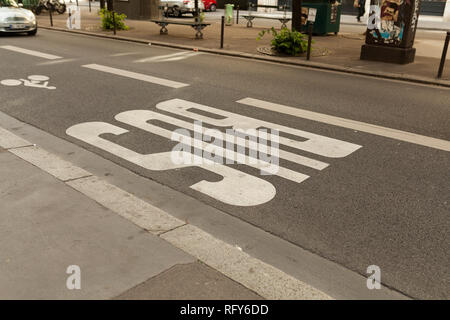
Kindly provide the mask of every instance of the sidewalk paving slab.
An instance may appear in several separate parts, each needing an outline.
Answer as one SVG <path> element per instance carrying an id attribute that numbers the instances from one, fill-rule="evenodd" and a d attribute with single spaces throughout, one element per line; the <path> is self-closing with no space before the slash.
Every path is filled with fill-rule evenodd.
<path id="1" fill-rule="evenodd" d="M 192 300 L 221 300 L 225 299 L 238 300 L 258 300 L 263 299 L 258 295 L 250 291 L 241 285 L 235 282 L 213 269 L 199 262 L 176 265 L 168 270 L 131 289 L 115 298 L 119 300 L 162 300 L 182 300 L 188 298 Z"/>
<path id="2" fill-rule="evenodd" d="M 171 245 L 160 238 L 140 228 L 74 190 L 62 182 L 21 159 L 4 149 L 0 149 L 0 299 L 111 299 L 127 292 L 123 297 L 128 297 L 136 291 L 131 288 L 141 288 L 138 297 L 156 299 L 190 299 L 196 296 L 226 299 L 252 299 L 260 297 L 248 289 L 212 269 L 200 266 L 196 259 Z M 70 265 L 78 265 L 81 269 L 81 290 L 68 290 L 65 284 L 69 275 L 65 272 Z M 171 277 L 165 278 L 166 272 L 158 277 L 165 270 Z M 165 279 L 156 287 L 158 279 Z"/>

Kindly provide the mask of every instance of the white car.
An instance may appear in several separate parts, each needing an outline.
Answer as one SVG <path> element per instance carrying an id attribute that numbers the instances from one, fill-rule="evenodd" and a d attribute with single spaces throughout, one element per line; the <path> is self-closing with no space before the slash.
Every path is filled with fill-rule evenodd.
<path id="1" fill-rule="evenodd" d="M 195 1 L 193 0 L 160 0 L 160 5 L 168 8 L 168 14 L 171 14 L 177 17 L 181 17 L 183 13 L 190 13 L 194 15 L 195 17 Z M 204 11 L 204 5 L 202 0 L 198 0 L 198 9 L 202 11 Z"/>
<path id="2" fill-rule="evenodd" d="M 37 32 L 37 23 L 36 18 L 32 11 L 22 8 L 22 4 L 18 5 L 14 0 L 0 0 L 0 33 L 26 33 L 29 35 L 35 35 Z"/>

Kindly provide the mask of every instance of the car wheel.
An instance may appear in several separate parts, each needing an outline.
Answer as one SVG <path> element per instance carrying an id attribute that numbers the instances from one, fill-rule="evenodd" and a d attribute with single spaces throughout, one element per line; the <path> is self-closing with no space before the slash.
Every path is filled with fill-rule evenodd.
<path id="1" fill-rule="evenodd" d="M 212 4 L 209 9 L 211 12 L 215 12 L 216 10 L 216 5 L 214 4 Z"/>
<path id="2" fill-rule="evenodd" d="M 176 17 L 182 17 L 182 13 L 180 9 L 178 7 L 174 7 L 173 10 L 173 15 Z"/>
<path id="3" fill-rule="evenodd" d="M 33 30 L 26 33 L 30 36 L 35 36 L 37 33 L 37 28 Z"/>

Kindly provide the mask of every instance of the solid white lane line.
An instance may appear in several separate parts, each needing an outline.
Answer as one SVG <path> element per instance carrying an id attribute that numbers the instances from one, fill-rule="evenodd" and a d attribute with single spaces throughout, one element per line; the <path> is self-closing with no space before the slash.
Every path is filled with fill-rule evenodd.
<path id="1" fill-rule="evenodd" d="M 26 49 L 14 46 L 6 45 L 4 46 L 0 46 L 0 48 L 8 50 L 25 54 L 40 57 L 45 59 L 52 60 L 61 59 L 62 57 L 50 54 L 44 53 L 37 51 Z"/>
<path id="2" fill-rule="evenodd" d="M 245 98 L 236 102 L 243 104 L 267 110 L 281 113 L 328 124 L 368 133 L 381 136 L 406 142 L 446 151 L 450 151 L 450 141 L 435 138 L 399 130 L 380 126 L 362 122 L 319 113 L 292 107 L 251 98 Z"/>
<path id="3" fill-rule="evenodd" d="M 152 76 L 147 75 L 133 72 L 121 69 L 95 64 L 89 64 L 87 65 L 83 65 L 82 67 L 113 74 L 134 79 L 143 81 L 156 84 L 173 88 L 179 88 L 189 86 L 189 84 L 182 83 Z"/>

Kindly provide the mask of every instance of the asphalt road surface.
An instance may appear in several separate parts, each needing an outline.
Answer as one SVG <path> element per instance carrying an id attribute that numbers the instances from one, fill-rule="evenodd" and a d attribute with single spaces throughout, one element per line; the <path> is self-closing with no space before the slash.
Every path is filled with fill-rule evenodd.
<path id="1" fill-rule="evenodd" d="M 449 251 L 450 217 L 450 91 L 444 88 L 287 66 L 208 54 L 40 30 L 37 37 L 14 36 L 0 37 L 0 110 L 16 118 L 83 147 L 135 172 L 239 218 L 292 243 L 364 275 L 369 264 L 381 268 L 383 284 L 412 298 L 450 298 Z M 167 155 L 177 144 L 166 135 L 181 127 L 193 125 L 194 120 L 202 120 L 206 128 L 268 128 L 280 130 L 280 170 L 275 175 L 261 175 L 258 167 L 241 164 L 217 166 L 213 169 L 199 166 L 172 166 Z"/>

